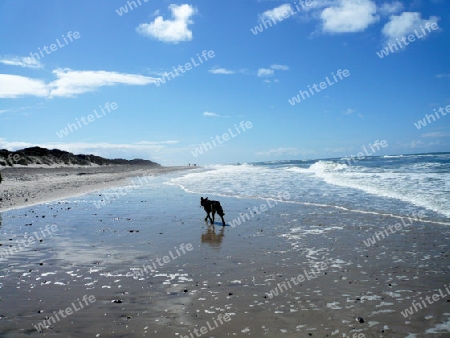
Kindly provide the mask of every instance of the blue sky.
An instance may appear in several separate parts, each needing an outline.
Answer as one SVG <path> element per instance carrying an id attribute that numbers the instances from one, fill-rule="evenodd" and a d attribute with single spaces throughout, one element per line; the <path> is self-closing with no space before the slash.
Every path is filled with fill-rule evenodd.
<path id="1" fill-rule="evenodd" d="M 450 103 L 450 4 L 443 0 L 387 1 L 357 0 L 270 1 L 258 0 L 197 1 L 187 2 L 143 0 L 125 1 L 117 0 L 37 1 L 3 0 L 0 6 L 0 147 L 12 150 L 33 146 L 64 149 L 76 153 L 91 153 L 105 157 L 146 158 L 166 165 L 226 163 L 335 157 L 355 155 L 377 140 L 385 140 L 389 146 L 376 151 L 372 155 L 450 151 L 450 114 L 444 110 Z M 308 91 L 298 102 L 292 105 L 295 96 Z M 241 121 L 251 123 L 251 128 L 240 127 Z M 338 77 L 345 69 L 347 76 Z"/>

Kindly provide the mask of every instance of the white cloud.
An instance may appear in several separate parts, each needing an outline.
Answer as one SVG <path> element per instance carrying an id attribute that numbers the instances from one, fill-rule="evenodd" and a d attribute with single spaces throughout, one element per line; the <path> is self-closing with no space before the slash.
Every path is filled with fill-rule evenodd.
<path id="1" fill-rule="evenodd" d="M 145 85 L 158 82 L 156 78 L 142 76 L 142 75 L 129 74 L 104 71 L 75 71 L 67 68 L 65 69 L 57 69 L 52 72 L 54 73 L 58 79 L 49 84 L 51 97 L 55 96 L 70 97 L 87 92 L 94 91 L 100 87 L 107 86 L 111 86 L 119 84 L 134 85 Z"/>
<path id="2" fill-rule="evenodd" d="M 293 13 L 291 6 L 288 4 L 284 4 L 277 7 L 267 11 L 261 14 L 258 18 L 262 21 L 270 20 L 273 21 L 279 21 L 283 20 L 283 16 L 286 16 L 294 14 Z"/>
<path id="3" fill-rule="evenodd" d="M 382 30 L 382 34 L 384 35 L 387 44 L 392 43 L 396 43 L 396 38 L 400 39 L 417 30 L 421 32 L 420 25 L 424 27 L 428 21 L 430 24 L 439 20 L 439 18 L 435 16 L 432 16 L 427 20 L 421 18 L 421 13 L 417 12 L 404 12 L 400 15 L 392 15 L 388 23 L 386 23 Z M 420 34 L 424 36 L 424 34 L 420 32 Z"/>
<path id="4" fill-rule="evenodd" d="M 181 41 L 191 41 L 193 37 L 192 32 L 187 25 L 193 24 L 193 21 L 189 18 L 197 12 L 195 8 L 187 4 L 178 5 L 170 4 L 169 9 L 172 13 L 173 20 L 164 20 L 163 16 L 158 16 L 153 22 L 141 24 L 136 28 L 137 32 L 145 36 L 152 37 L 165 42 L 177 43 Z"/>
<path id="5" fill-rule="evenodd" d="M 274 74 L 274 70 L 273 69 L 265 68 L 260 68 L 259 70 L 258 68 L 257 75 L 258 77 L 271 76 Z"/>
<path id="6" fill-rule="evenodd" d="M 208 112 L 206 110 L 203 114 L 203 116 L 212 117 L 219 117 L 220 115 L 216 113 L 212 112 Z"/>
<path id="7" fill-rule="evenodd" d="M 401 11 L 404 7 L 402 3 L 398 1 L 395 1 L 391 3 L 384 3 L 381 5 L 380 5 L 378 11 L 379 9 L 380 14 L 384 15 L 385 16 L 393 14 Z"/>
<path id="8" fill-rule="evenodd" d="M 52 72 L 58 78 L 47 85 L 43 80 L 29 78 L 16 75 L 0 74 L 0 98 L 14 98 L 22 96 L 53 97 L 73 97 L 80 94 L 92 91 L 104 86 L 111 86 L 120 84 L 131 85 L 145 85 L 157 82 L 157 78 L 147 77 L 140 75 L 112 72 L 104 71 L 76 71 L 67 69 L 57 69 Z"/>
<path id="9" fill-rule="evenodd" d="M 24 57 L 14 56 L 12 57 L 5 57 L 1 59 L 0 58 L 0 63 L 2 63 L 6 65 L 16 66 L 20 66 L 26 68 L 41 68 L 43 67 L 39 60 L 35 60 L 34 58 L 30 57 Z"/>
<path id="10" fill-rule="evenodd" d="M 222 115 L 212 112 L 205 111 L 203 114 L 203 116 L 208 117 L 226 118 L 230 118 L 232 116 L 226 115 Z"/>
<path id="11" fill-rule="evenodd" d="M 28 96 L 28 95 L 40 97 L 44 97 L 48 96 L 49 91 L 44 81 L 38 79 L 34 79 L 21 76 L 17 75 L 4 74 L 0 74 L 0 98 L 16 98 L 22 96 Z"/>
<path id="12" fill-rule="evenodd" d="M 279 70 L 289 70 L 289 67 L 285 65 L 281 65 L 276 64 L 269 66 L 272 68 L 270 69 Z"/>
<path id="13" fill-rule="evenodd" d="M 376 14 L 377 9 L 375 3 L 370 0 L 341 0 L 335 5 L 324 9 L 320 16 L 323 22 L 323 31 L 330 33 L 340 33 L 359 32 L 363 31 L 371 24 L 376 22 L 380 19 Z"/>
<path id="14" fill-rule="evenodd" d="M 224 69 L 226 68 L 214 68 L 209 70 L 209 72 L 213 74 L 219 74 L 224 75 L 235 74 L 235 71 Z"/>

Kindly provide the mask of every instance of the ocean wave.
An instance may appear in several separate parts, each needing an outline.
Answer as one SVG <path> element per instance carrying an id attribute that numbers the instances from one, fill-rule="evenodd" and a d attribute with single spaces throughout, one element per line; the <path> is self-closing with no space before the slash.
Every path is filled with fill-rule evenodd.
<path id="1" fill-rule="evenodd" d="M 394 212 L 402 203 L 404 210 L 410 211 L 419 208 L 424 208 L 450 218 L 450 164 L 444 155 L 443 160 L 435 159 L 410 160 L 398 159 L 398 163 L 392 163 L 392 158 L 388 159 L 381 157 L 373 158 L 350 165 L 338 159 L 302 162 L 298 161 L 281 161 L 270 164 L 215 165 L 205 167 L 206 171 L 188 173 L 181 177 L 172 180 L 170 184 L 180 185 L 186 192 L 243 198 L 275 198 L 281 192 L 289 192 L 294 202 L 323 204 L 348 207 L 352 209 L 375 210 Z M 400 202 L 395 203 L 393 199 Z"/>

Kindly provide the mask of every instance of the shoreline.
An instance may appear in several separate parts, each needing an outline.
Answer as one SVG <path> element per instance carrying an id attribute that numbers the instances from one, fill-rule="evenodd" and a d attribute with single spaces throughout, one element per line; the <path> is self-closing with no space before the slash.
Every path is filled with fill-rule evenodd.
<path id="1" fill-rule="evenodd" d="M 172 172 L 201 168 L 190 166 L 172 166 L 168 167 L 158 166 L 122 165 L 115 165 L 111 166 L 93 166 L 85 167 L 81 166 L 67 167 L 9 167 L 1 170 L 3 180 L 0 185 L 0 212 L 4 212 L 69 198 L 80 196 L 104 189 L 125 185 L 129 183 L 130 179 L 137 177 L 154 176 Z"/>

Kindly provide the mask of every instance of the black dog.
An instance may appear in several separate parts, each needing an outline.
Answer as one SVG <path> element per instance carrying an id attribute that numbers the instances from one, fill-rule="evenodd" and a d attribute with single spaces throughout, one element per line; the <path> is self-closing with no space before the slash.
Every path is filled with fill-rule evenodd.
<path id="1" fill-rule="evenodd" d="M 211 224 L 214 224 L 215 213 L 217 212 L 217 214 L 221 217 L 223 226 L 225 226 L 225 222 L 223 216 L 225 215 L 221 205 L 219 201 L 208 200 L 210 199 L 201 197 L 201 205 L 204 209 L 206 211 L 207 215 L 205 219 L 206 223 L 208 218 L 210 219 Z M 212 218 L 210 217 L 210 213 L 212 213 Z"/>

